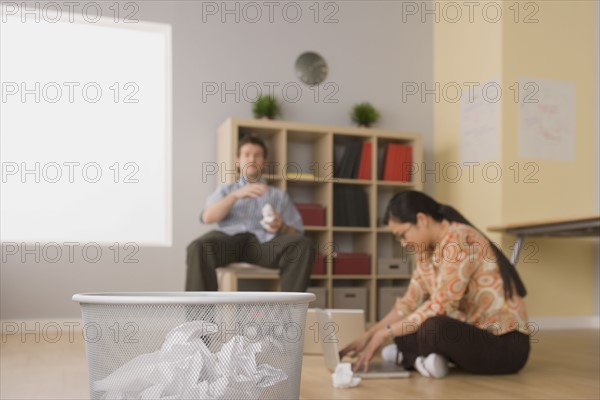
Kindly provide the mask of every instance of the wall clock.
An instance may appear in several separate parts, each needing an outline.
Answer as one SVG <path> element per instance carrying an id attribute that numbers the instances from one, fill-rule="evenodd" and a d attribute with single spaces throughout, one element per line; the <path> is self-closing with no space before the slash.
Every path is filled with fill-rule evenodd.
<path id="1" fill-rule="evenodd" d="M 328 72 L 327 64 L 322 56 L 314 52 L 305 52 L 297 58 L 295 66 L 296 73 L 299 79 L 304 83 L 310 86 L 318 85 L 324 81 Z"/>

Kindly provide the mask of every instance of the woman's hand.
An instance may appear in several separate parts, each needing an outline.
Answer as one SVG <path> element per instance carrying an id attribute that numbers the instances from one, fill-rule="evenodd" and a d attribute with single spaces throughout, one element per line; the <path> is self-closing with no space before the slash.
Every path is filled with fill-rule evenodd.
<path id="1" fill-rule="evenodd" d="M 363 350 L 367 344 L 369 340 L 370 336 L 367 331 L 365 332 L 351 343 L 349 344 L 340 351 L 340 359 L 347 355 L 352 356 L 359 354 Z"/>
<path id="2" fill-rule="evenodd" d="M 354 372 L 358 371 L 361 367 L 364 369 L 364 373 L 368 371 L 369 362 L 373 357 L 374 355 L 383 344 L 387 337 L 387 332 L 384 330 L 377 330 L 372 336 L 360 354 L 358 360 L 354 363 L 353 368 Z"/>

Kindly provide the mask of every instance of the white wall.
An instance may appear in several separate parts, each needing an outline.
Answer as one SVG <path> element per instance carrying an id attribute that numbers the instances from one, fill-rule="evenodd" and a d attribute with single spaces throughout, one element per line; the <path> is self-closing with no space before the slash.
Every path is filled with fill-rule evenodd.
<path id="1" fill-rule="evenodd" d="M 318 24 L 313 21 L 314 13 L 308 8 L 314 2 L 298 2 L 304 14 L 296 24 L 285 21 L 280 11 L 285 3 L 275 10 L 272 24 L 265 13 L 258 23 L 236 22 L 231 14 L 223 24 L 218 16 L 208 16 L 204 23 L 202 11 L 207 2 L 177 1 L 150 1 L 134 3 L 140 7 L 134 17 L 140 20 L 170 23 L 173 30 L 173 248 L 142 248 L 133 256 L 139 263 L 123 263 L 126 252 L 120 252 L 117 264 L 113 259 L 114 253 L 107 248 L 99 262 L 91 264 L 75 253 L 73 264 L 66 257 L 56 263 L 36 262 L 31 255 L 24 261 L 12 256 L 1 267 L 1 316 L 3 320 L 27 318 L 62 318 L 79 316 L 79 306 L 69 301 L 73 293 L 93 291 L 183 291 L 185 275 L 185 249 L 188 243 L 209 229 L 197 221 L 205 199 L 215 188 L 214 177 L 204 182 L 201 175 L 202 163 L 215 161 L 217 127 L 229 116 L 251 117 L 251 105 L 229 94 L 222 102 L 218 95 L 202 99 L 203 84 L 224 83 L 232 89 L 237 81 L 241 87 L 249 83 L 279 82 L 280 86 L 296 82 L 294 63 L 297 56 L 307 50 L 317 51 L 325 57 L 329 66 L 327 81 L 338 87 L 337 103 L 325 103 L 322 96 L 316 102 L 307 86 L 302 86 L 303 94 L 297 103 L 284 102 L 282 119 L 298 121 L 347 125 L 351 123 L 348 114 L 353 103 L 368 100 L 380 110 L 382 117 L 378 127 L 423 133 L 426 161 L 431 162 L 433 126 L 433 109 L 431 104 L 413 102 L 402 104 L 402 82 L 426 82 L 431 87 L 433 65 L 432 48 L 432 27 L 413 18 L 409 23 L 402 23 L 400 2 L 382 1 L 334 2 L 339 8 L 335 16 L 337 23 L 322 23 L 324 17 L 335 9 L 322 7 Z M 108 9 L 113 2 L 98 2 L 108 16 L 112 11 Z M 122 10 L 121 17 L 133 9 Z M 222 2 L 209 3 L 220 7 Z"/>

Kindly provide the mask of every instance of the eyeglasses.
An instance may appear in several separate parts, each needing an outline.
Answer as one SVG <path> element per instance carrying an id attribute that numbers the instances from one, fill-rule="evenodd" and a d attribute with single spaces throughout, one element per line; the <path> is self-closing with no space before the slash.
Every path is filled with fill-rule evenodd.
<path id="1" fill-rule="evenodd" d="M 405 240 L 405 235 L 413 226 L 412 222 L 409 227 L 401 234 L 394 233 L 395 240 L 399 242 L 401 242 Z"/>

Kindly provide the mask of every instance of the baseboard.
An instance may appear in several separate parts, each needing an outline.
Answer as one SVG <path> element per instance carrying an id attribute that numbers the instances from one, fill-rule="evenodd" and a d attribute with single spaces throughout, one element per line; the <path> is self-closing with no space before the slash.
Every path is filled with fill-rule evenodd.
<path id="1" fill-rule="evenodd" d="M 580 329 L 600 329 L 600 316 L 596 315 L 590 316 L 541 316 L 539 317 L 533 316 L 529 318 L 530 322 L 535 324 L 541 330 L 557 330 Z"/>

